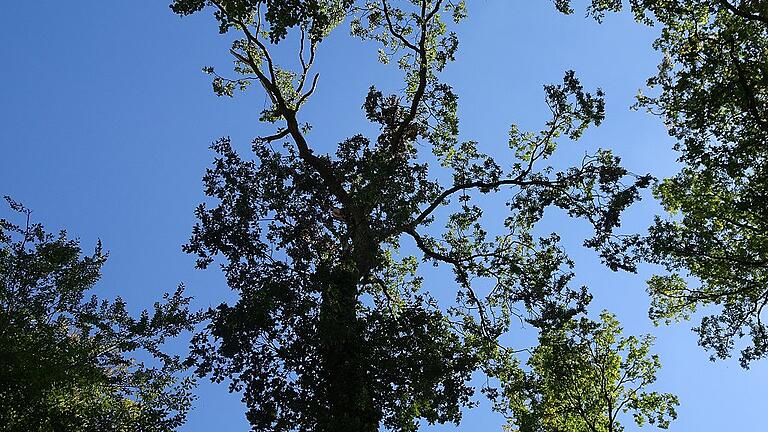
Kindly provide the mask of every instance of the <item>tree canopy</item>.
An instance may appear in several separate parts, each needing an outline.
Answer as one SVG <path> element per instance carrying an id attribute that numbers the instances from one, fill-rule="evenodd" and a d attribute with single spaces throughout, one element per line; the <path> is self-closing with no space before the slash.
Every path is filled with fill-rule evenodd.
<path id="1" fill-rule="evenodd" d="M 459 56 L 457 30 L 469 13 L 465 0 L 169 0 L 171 11 L 182 16 L 211 12 L 218 32 L 227 35 L 233 66 L 229 72 L 205 66 L 216 95 L 227 97 L 256 91 L 268 100 L 258 120 L 270 132 L 242 146 L 226 136 L 213 142 L 214 160 L 203 179 L 206 201 L 195 209 L 197 222 L 183 251 L 196 257 L 199 269 L 219 264 L 236 298 L 202 313 L 191 312 L 182 286 L 136 317 L 122 299 L 103 300 L 87 294 L 99 280 L 106 257 L 99 242 L 91 255 L 63 231 L 53 235 L 31 219 L 31 210 L 6 197 L 14 216 L 0 221 L 0 429 L 43 431 L 173 431 L 183 425 L 195 395 L 189 369 L 242 395 L 252 431 L 414 431 L 424 424 L 458 423 L 482 394 L 507 421 L 506 430 L 524 432 L 620 432 L 633 423 L 666 429 L 677 416 L 678 397 L 656 388 L 660 359 L 652 353 L 653 337 L 625 335 L 616 317 L 605 310 L 596 321 L 589 318 L 590 288 L 574 284 L 574 261 L 545 216 L 560 214 L 589 227 L 584 243 L 610 270 L 632 272 L 648 262 L 664 270 L 647 281 L 653 323 L 670 323 L 704 312 L 695 330 L 714 361 L 738 350 L 743 368 L 768 355 L 768 329 L 762 319 L 768 300 L 768 152 L 768 2 L 741 0 L 590 0 L 586 12 L 599 22 L 626 8 L 640 24 L 660 29 L 653 46 L 664 57 L 634 106 L 660 117 L 674 141 L 681 169 L 662 180 L 629 171 L 609 148 L 564 163 L 557 148 L 577 145 L 605 120 L 605 93 L 599 88 L 585 88 L 575 70 L 563 71 L 563 80 L 543 86 L 543 105 L 549 110 L 539 127 L 528 131 L 511 121 L 503 143 L 473 141 L 475 125 L 459 124 L 459 96 L 443 73 Z M 355 101 L 368 123 L 333 145 L 319 140 L 304 109 L 323 82 L 316 61 L 328 35 L 344 32 L 372 49 L 382 64 L 397 71 L 400 83 L 375 83 Z M 647 233 L 625 232 L 622 214 L 651 190 L 668 214 L 657 216 Z M 192 331 L 189 357 L 168 353 L 165 342 Z M 553 12 L 575 13 L 571 0 L 552 0 Z M 530 333 L 538 336 L 535 347 L 523 342 Z M 440 279 L 424 276 L 435 271 L 449 275 Z"/>
<path id="2" fill-rule="evenodd" d="M 253 431 L 417 430 L 420 420 L 431 423 L 458 422 L 474 391 L 468 380 L 475 370 L 495 378 L 521 371 L 512 346 L 501 341 L 518 319 L 543 332 L 560 330 L 583 312 L 591 297 L 585 288 L 571 286 L 572 266 L 555 233 L 541 237 L 533 235 L 547 209 L 557 209 L 591 224 L 595 234 L 584 243 L 597 251 L 610 268 L 634 270 L 634 261 L 623 252 L 640 237 L 617 233 L 622 211 L 639 199 L 640 191 L 650 185 L 651 176 L 630 174 L 609 150 L 601 150 L 560 171 L 548 164 L 560 141 L 578 141 L 588 127 L 601 124 L 605 114 L 602 90 L 586 91 L 573 71 L 566 71 L 562 83 L 544 86 L 545 102 L 552 114 L 539 131 L 527 132 L 511 126 L 506 154 L 497 160 L 479 142 L 458 140 L 457 94 L 438 76 L 457 53 L 458 39 L 453 29 L 466 15 L 465 3 L 448 0 L 376 1 L 310 1 L 294 3 L 273 1 L 176 0 L 170 7 L 181 15 L 212 9 L 220 31 L 236 35 L 231 47 L 235 76 L 228 77 L 207 66 L 216 94 L 228 97 L 257 83 L 272 102 L 260 119 L 274 126 L 274 134 L 254 139 L 251 157 L 245 157 L 224 137 L 211 147 L 219 154 L 204 178 L 205 192 L 213 201 L 196 209 L 199 221 L 185 250 L 199 256 L 198 265 L 204 268 L 220 259 L 230 287 L 239 293 L 237 304 L 217 306 L 207 330 L 196 337 L 193 346 L 199 375 L 209 375 L 216 381 L 229 380 L 232 391 L 242 391 Z M 356 133 L 339 143 L 332 154 L 321 154 L 300 111 L 321 81 L 313 69 L 318 46 L 345 19 L 349 19 L 351 35 L 378 45 L 380 59 L 402 70 L 404 91 L 389 95 L 373 86 L 361 99 L 366 118 L 379 128 L 375 138 Z M 454 273 L 456 303 L 440 305 L 430 293 L 439 288 L 420 276 L 422 262 Z M 507 203 L 508 215 L 486 217 L 479 199 L 490 194 Z M 295 46 L 299 59 L 279 57 L 286 43 Z"/>
<path id="3" fill-rule="evenodd" d="M 658 356 L 649 353 L 654 339 L 648 335 L 639 338 L 634 336 L 623 337 L 618 320 L 605 310 L 597 323 L 584 317 L 570 321 L 560 328 L 544 331 L 540 336 L 540 343 L 533 351 L 527 362 L 530 371 L 519 370 L 510 375 L 499 374 L 506 386 L 502 392 L 491 389 L 486 390 L 495 404 L 495 409 L 505 414 L 520 432 L 565 431 L 582 432 L 623 432 L 622 413 L 630 413 L 637 427 L 649 423 L 665 429 L 676 416 L 677 397 L 671 394 L 647 390 L 655 382 L 660 363 Z"/>
<path id="4" fill-rule="evenodd" d="M 652 94 L 639 96 L 638 105 L 661 117 L 675 141 L 683 167 L 677 175 L 663 180 L 653 190 L 671 217 L 658 217 L 647 237 L 648 249 L 641 253 L 643 259 L 665 266 L 669 273 L 653 277 L 647 285 L 653 301 L 650 315 L 657 323 L 685 319 L 698 309 L 716 307 L 717 313 L 705 316 L 697 328 L 700 345 L 712 352 L 712 359 L 730 357 L 740 338 L 748 336 L 750 340 L 742 345 L 740 360 L 743 368 L 768 354 L 768 329 L 762 319 L 768 296 L 766 273 L 768 266 L 768 194 L 768 171 L 766 142 L 768 138 L 768 3 L 761 1 L 700 0 L 686 1 L 630 0 L 630 6 L 639 22 L 662 27 L 654 45 L 664 56 L 657 75 L 647 81 Z M 601 20 L 606 11 L 622 9 L 621 0 L 593 0 L 590 11 Z M 568 2 L 559 2 L 562 8 L 569 10 Z"/>
<path id="5" fill-rule="evenodd" d="M 184 422 L 193 399 L 193 380 L 180 374 L 185 368 L 180 357 L 163 352 L 164 341 L 192 328 L 199 317 L 186 309 L 190 298 L 184 297 L 182 287 L 155 304 L 152 311 L 144 311 L 137 317 L 131 316 L 125 302 L 119 298 L 111 301 L 85 296 L 99 278 L 106 257 L 99 243 L 92 254 L 83 256 L 79 242 L 67 238 L 66 231 L 55 234 L 47 233 L 41 224 L 30 221 L 32 211 L 6 197 L 21 224 L 0 218 L 0 429 L 10 431 L 24 430 L 46 432 L 147 431 L 166 432 L 174 430 Z"/>
<path id="6" fill-rule="evenodd" d="M 653 318 L 660 320 L 683 317 L 698 306 L 719 305 L 720 314 L 704 317 L 698 329 L 701 344 L 722 359 L 729 356 L 737 339 L 749 333 L 750 343 L 740 351 L 743 367 L 768 353 L 768 330 L 761 318 L 768 299 L 766 272 L 768 268 L 768 206 L 768 167 L 767 163 L 768 113 L 766 109 L 768 60 L 768 6 L 763 2 L 717 2 L 680 2 L 675 10 L 669 7 L 653 12 L 662 17 L 666 30 L 656 44 L 672 61 L 661 65 L 659 75 L 649 83 L 661 90 L 660 96 L 640 100 L 648 107 L 658 107 L 669 126 L 671 135 L 679 140 L 680 159 L 685 165 L 679 174 L 662 182 L 655 190 L 666 209 L 680 217 L 669 220 L 659 219 L 651 229 L 650 240 L 652 259 L 665 265 L 673 274 L 652 279 L 648 287 L 654 299 Z M 688 283 L 676 275 L 684 268 L 698 282 Z"/>

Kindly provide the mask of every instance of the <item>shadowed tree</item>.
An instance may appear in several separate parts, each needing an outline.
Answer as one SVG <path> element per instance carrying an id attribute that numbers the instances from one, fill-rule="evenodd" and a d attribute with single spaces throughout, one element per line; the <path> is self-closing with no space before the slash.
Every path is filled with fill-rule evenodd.
<path id="1" fill-rule="evenodd" d="M 621 252 L 638 238 L 615 235 L 621 212 L 639 198 L 639 189 L 649 186 L 650 177 L 631 175 L 609 151 L 602 150 L 561 172 L 547 165 L 560 140 L 577 141 L 589 125 L 599 125 L 604 117 L 603 93 L 585 91 L 573 72 L 567 72 L 561 85 L 545 85 L 545 100 L 552 114 L 539 132 L 523 132 L 513 125 L 507 143 L 493 145 L 498 159 L 484 152 L 479 142 L 458 140 L 457 94 L 437 76 L 455 56 L 459 41 L 452 30 L 466 15 L 464 3 L 450 0 L 372 1 L 335 0 L 175 0 L 170 7 L 181 16 L 212 9 L 221 32 L 236 35 L 230 51 L 234 59 L 236 77 L 224 77 L 208 66 L 216 93 L 227 97 L 256 83 L 272 102 L 260 119 L 274 127 L 274 134 L 253 140 L 252 157 L 243 157 L 225 137 L 212 145 L 218 156 L 203 180 L 212 204 L 197 208 L 198 221 L 186 250 L 199 256 L 198 265 L 203 268 L 219 260 L 238 301 L 215 308 L 210 326 L 192 342 L 200 373 L 219 381 L 229 380 L 231 390 L 242 392 L 253 431 L 339 431 L 416 430 L 421 419 L 431 423 L 459 422 L 462 407 L 471 405 L 470 375 L 479 369 L 490 375 L 501 373 L 514 349 L 501 341 L 513 321 L 522 320 L 541 329 L 558 328 L 582 311 L 591 298 L 584 288 L 570 288 L 571 264 L 554 233 L 539 239 L 532 235 L 547 208 L 557 208 L 594 226 L 594 236 L 584 243 L 598 251 L 609 267 L 633 270 L 632 262 Z M 321 81 L 312 67 L 324 36 L 347 21 L 353 35 L 378 45 L 381 62 L 395 64 L 404 73 L 403 92 L 388 95 L 372 86 L 362 102 L 366 118 L 380 129 L 378 136 L 351 135 L 326 155 L 299 114 Z M 429 290 L 449 289 L 420 276 L 421 261 L 454 272 L 456 303 L 439 305 Z M 505 203 L 508 213 L 486 216 L 480 203 L 485 195 Z M 297 46 L 297 57 L 286 57 L 286 45 Z"/>
<path id="2" fill-rule="evenodd" d="M 100 278 L 100 270 L 106 259 L 99 244 L 92 255 L 83 256 L 78 242 L 67 238 L 63 231 L 56 235 L 46 233 L 40 224 L 30 222 L 30 211 L 6 197 L 13 210 L 27 220 L 21 226 L 0 218 L 0 430 L 53 432 L 142 431 L 169 432 L 177 429 L 184 421 L 193 399 L 191 378 L 179 374 L 185 369 L 178 357 L 164 353 L 161 348 L 166 340 L 192 328 L 198 317 L 187 310 L 188 301 L 181 288 L 135 318 L 128 313 L 125 302 L 119 298 L 112 302 L 85 295 Z"/>

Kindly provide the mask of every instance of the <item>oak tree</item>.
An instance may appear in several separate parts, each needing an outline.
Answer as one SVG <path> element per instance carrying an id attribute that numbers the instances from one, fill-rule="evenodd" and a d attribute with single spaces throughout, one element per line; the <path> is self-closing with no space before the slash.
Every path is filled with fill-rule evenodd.
<path id="1" fill-rule="evenodd" d="M 612 268 L 633 270 L 633 261 L 623 253 L 638 237 L 618 235 L 621 214 L 650 182 L 650 177 L 630 174 L 610 151 L 602 150 L 558 171 L 548 162 L 561 141 L 578 141 L 588 127 L 604 120 L 603 92 L 585 90 L 573 71 L 566 72 L 562 83 L 544 86 L 545 101 L 552 114 L 539 131 L 527 132 L 512 125 L 507 143 L 486 145 L 459 139 L 458 96 L 439 75 L 457 55 L 458 39 L 453 29 L 467 14 L 463 0 L 174 0 L 170 7 L 181 16 L 211 9 L 221 32 L 232 35 L 233 77 L 207 66 L 216 94 L 230 96 L 255 84 L 271 101 L 260 117 L 274 132 L 253 140 L 250 155 L 239 152 L 228 137 L 212 145 L 218 155 L 203 180 L 210 202 L 196 209 L 199 221 L 185 250 L 198 256 L 199 268 L 220 262 L 230 287 L 240 295 L 235 304 L 222 304 L 212 311 L 211 325 L 192 342 L 199 374 L 230 383 L 231 390 L 242 392 L 253 431 L 338 431 L 417 430 L 420 420 L 432 423 L 459 422 L 462 408 L 472 405 L 470 375 L 477 370 L 492 376 L 519 365 L 509 361 L 516 348 L 507 342 L 511 324 L 519 319 L 538 329 L 559 328 L 584 311 L 591 297 L 585 288 L 571 287 L 572 266 L 555 233 L 538 238 L 534 233 L 547 209 L 559 209 L 592 225 L 595 234 L 584 241 Z M 322 83 L 314 69 L 322 41 L 331 31 L 347 27 L 353 36 L 377 45 L 380 59 L 401 69 L 404 89 L 391 95 L 373 86 L 360 101 L 366 118 L 380 131 L 373 137 L 352 133 L 327 154 L 327 143 L 317 143 L 301 110 Z M 453 273 L 454 288 L 423 277 L 422 262 Z M 491 196 L 507 205 L 506 215 L 484 214 L 482 197 Z M 454 289 L 455 304 L 438 303 L 430 292 Z"/>

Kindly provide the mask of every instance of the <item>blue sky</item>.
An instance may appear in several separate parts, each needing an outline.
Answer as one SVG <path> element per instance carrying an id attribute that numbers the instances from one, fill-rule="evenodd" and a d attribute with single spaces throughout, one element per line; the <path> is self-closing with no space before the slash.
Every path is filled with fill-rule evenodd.
<path id="1" fill-rule="evenodd" d="M 100 238 L 111 254 L 96 292 L 107 297 L 121 295 L 136 308 L 145 307 L 183 281 L 200 308 L 233 298 L 218 270 L 195 271 L 193 258 L 179 251 L 194 223 L 193 208 L 203 199 L 200 178 L 213 157 L 207 146 L 215 139 L 228 134 L 245 150 L 252 137 L 270 131 L 256 122 L 265 100 L 258 90 L 231 100 L 213 96 L 208 77 L 199 72 L 202 66 L 213 65 L 222 72 L 228 70 L 227 43 L 208 14 L 181 19 L 171 13 L 165 2 L 144 0 L 130 2 L 85 0 L 77 1 L 8 2 L 0 15 L 0 155 L 0 195 L 10 195 L 34 209 L 35 218 L 53 229 L 65 228 L 88 248 Z M 610 17 L 601 26 L 578 14 L 567 17 L 557 14 L 550 2 L 487 0 L 470 3 L 470 18 L 460 28 L 461 45 L 457 60 L 443 76 L 459 92 L 462 138 L 480 141 L 492 151 L 505 148 L 510 123 L 536 130 L 546 119 L 542 85 L 560 81 L 564 70 L 574 69 L 587 88 L 602 87 L 607 93 L 607 118 L 602 127 L 589 131 L 579 143 L 564 143 L 557 163 L 576 162 L 586 152 L 602 146 L 615 150 L 631 170 L 665 176 L 676 170 L 672 144 L 658 118 L 628 110 L 638 89 L 654 71 L 659 56 L 649 48 L 655 31 L 633 23 L 627 14 Z M 645 266 L 639 275 L 612 273 L 601 266 L 593 253 L 579 248 L 586 227 L 553 214 L 544 230 L 560 232 L 577 264 L 577 282 L 589 285 L 595 296 L 592 312 L 606 308 L 617 314 L 627 333 L 654 333 L 663 364 L 657 388 L 679 394 L 682 404 L 671 431 L 755 430 L 760 423 L 768 372 L 765 361 L 744 372 L 734 360 L 712 363 L 697 345 L 689 323 L 655 329 L 646 318 L 648 303 L 644 282 L 655 269 Z M 368 127 L 359 108 L 369 85 L 393 83 L 395 72 L 378 64 L 374 47 L 349 38 L 341 31 L 320 46 L 317 68 L 321 73 L 320 85 L 302 120 L 312 122 L 315 142 L 332 143 Z M 205 383 L 184 431 L 241 431 L 247 429 L 238 395 L 228 395 L 224 387 Z M 484 405 L 468 413 L 458 430 L 500 430 L 501 419 Z M 650 199 L 628 212 L 624 227 L 627 231 L 643 231 L 659 208 Z M 433 290 L 449 284 L 450 276 L 434 275 Z M 434 427 L 426 430 L 450 430 L 454 427 Z"/>

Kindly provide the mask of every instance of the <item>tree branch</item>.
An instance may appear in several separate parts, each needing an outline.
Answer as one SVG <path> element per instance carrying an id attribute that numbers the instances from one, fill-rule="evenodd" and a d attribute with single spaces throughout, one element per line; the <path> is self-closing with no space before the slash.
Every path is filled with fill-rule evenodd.
<path id="1" fill-rule="evenodd" d="M 768 18 L 762 15 L 750 13 L 738 7 L 726 0 L 719 0 L 719 3 L 727 9 L 736 15 L 749 20 L 754 20 L 759 21 L 765 24 L 768 24 Z"/>
<path id="2" fill-rule="evenodd" d="M 530 181 L 522 180 L 521 175 L 511 179 L 505 179 L 492 182 L 477 181 L 458 184 L 444 191 L 424 210 L 418 216 L 409 226 L 416 227 L 422 223 L 448 198 L 453 194 L 471 189 L 487 189 L 489 190 L 508 185 L 522 186 L 555 186 L 560 183 L 557 181 Z"/>

